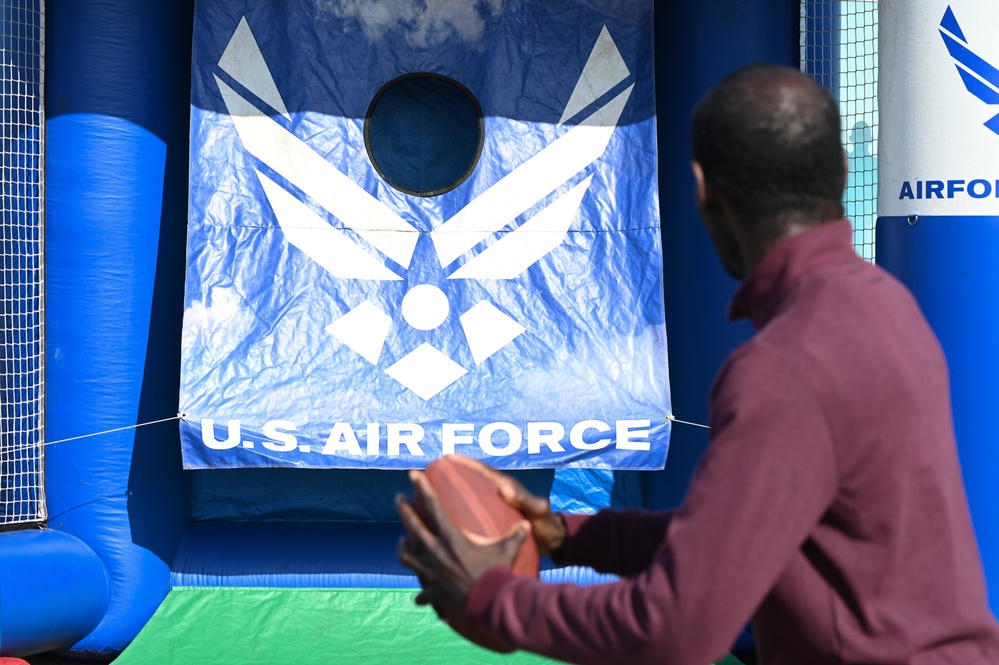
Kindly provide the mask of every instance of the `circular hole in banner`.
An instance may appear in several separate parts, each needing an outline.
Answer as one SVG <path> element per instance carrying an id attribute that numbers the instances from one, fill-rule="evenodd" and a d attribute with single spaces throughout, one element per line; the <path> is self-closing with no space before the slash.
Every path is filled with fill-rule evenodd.
<path id="1" fill-rule="evenodd" d="M 472 173 L 479 158 L 483 143 L 483 121 L 481 107 L 468 89 L 453 79 L 433 73 L 410 73 L 392 80 L 380 89 L 369 106 L 364 123 L 364 139 L 368 155 L 377 172 L 396 189 L 418 196 L 435 196 L 455 188 Z"/>

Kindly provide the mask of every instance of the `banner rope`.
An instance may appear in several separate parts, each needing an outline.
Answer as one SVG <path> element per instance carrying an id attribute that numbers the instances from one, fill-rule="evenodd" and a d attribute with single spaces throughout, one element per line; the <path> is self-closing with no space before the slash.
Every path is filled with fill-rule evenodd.
<path id="1" fill-rule="evenodd" d="M 13 448 L 2 449 L 0 452 L 7 452 L 20 449 L 26 449 L 47 446 L 83 439 L 90 438 L 116 432 L 134 429 L 141 427 L 177 420 L 181 418 L 184 414 L 179 414 L 172 417 L 125 426 L 119 427 L 97 432 L 70 437 L 53 441 L 46 441 L 35 444 L 29 444 Z"/>
<path id="2" fill-rule="evenodd" d="M 706 425 L 683 420 L 678 419 L 671 415 L 667 415 L 664 419 L 670 422 L 674 422 L 687 425 L 698 427 L 706 429 L 711 429 L 710 426 Z"/>

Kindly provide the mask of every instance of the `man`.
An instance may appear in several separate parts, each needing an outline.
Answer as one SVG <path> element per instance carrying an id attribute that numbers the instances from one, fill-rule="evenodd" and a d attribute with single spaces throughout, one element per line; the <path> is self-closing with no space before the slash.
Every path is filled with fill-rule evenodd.
<path id="1" fill-rule="evenodd" d="M 999 662 L 999 630 L 987 607 L 982 573 L 962 486 L 951 424 L 946 366 L 941 350 L 910 295 L 888 275 L 855 256 L 849 222 L 841 219 L 845 169 L 837 106 L 821 87 L 794 70 L 759 64 L 732 74 L 700 102 L 693 120 L 694 171 L 700 213 L 725 269 L 742 283 L 731 305 L 730 318 L 750 318 L 758 333 L 729 357 L 718 375 L 711 396 L 711 442 L 681 507 L 671 512 L 603 511 L 594 516 L 552 515 L 547 503 L 502 474 L 502 493 L 530 522 L 492 548 L 472 545 L 447 522 L 422 474 L 413 472 L 415 490 L 428 505 L 432 530 L 421 522 L 405 499 L 398 499 L 398 511 L 409 535 L 400 545 L 400 559 L 416 571 L 424 588 L 417 601 L 468 619 L 514 647 L 577 663 L 658 663 L 704 665 L 723 656 L 745 622 L 753 617 L 760 661 L 768 665 L 813 665 L 853 663 L 994 665 Z M 552 585 L 513 576 L 506 567 L 528 531 L 557 564 L 587 565 L 623 576 L 617 583 L 587 587 Z"/>

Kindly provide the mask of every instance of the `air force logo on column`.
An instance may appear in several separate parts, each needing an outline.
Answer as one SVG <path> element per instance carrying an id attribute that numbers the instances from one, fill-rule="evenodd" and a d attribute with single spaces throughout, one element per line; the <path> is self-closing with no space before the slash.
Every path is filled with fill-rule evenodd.
<path id="1" fill-rule="evenodd" d="M 991 106 L 999 106 L 999 69 L 983 59 L 972 50 L 950 6 L 948 6 L 940 24 L 939 32 L 950 54 L 955 61 L 956 68 L 967 90 L 984 103 Z M 983 124 L 995 133 L 999 135 L 999 113 Z"/>
<path id="2" fill-rule="evenodd" d="M 983 104 L 999 111 L 999 69 L 980 56 L 971 46 L 952 9 L 948 5 L 938 27 L 938 31 L 954 64 L 964 88 Z M 990 174 L 978 173 L 968 177 L 944 177 L 903 180 L 898 196 L 898 201 L 959 200 L 970 202 L 999 198 L 999 179 Z M 999 135 L 999 112 L 983 123 L 994 134 Z M 957 123 L 966 121 L 957 113 L 953 113 L 953 122 Z M 996 140 L 997 136 L 992 136 L 989 140 Z"/>

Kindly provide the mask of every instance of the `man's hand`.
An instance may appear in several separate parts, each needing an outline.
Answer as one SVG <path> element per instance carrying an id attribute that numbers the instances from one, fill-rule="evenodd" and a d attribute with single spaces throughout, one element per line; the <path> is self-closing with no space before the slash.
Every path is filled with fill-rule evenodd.
<path id="1" fill-rule="evenodd" d="M 565 545 L 566 531 L 565 524 L 561 517 L 552 513 L 549 500 L 533 495 L 517 480 L 513 477 L 495 470 L 483 463 L 463 456 L 455 456 L 453 460 L 472 467 L 495 482 L 503 499 L 529 521 L 540 555 L 558 558 L 561 554 Z"/>
<path id="2" fill-rule="evenodd" d="M 412 471 L 410 475 L 418 502 L 426 516 L 426 523 L 402 494 L 396 497 L 396 510 L 408 535 L 399 542 L 398 553 L 401 562 L 416 573 L 423 588 L 415 601 L 421 605 L 432 604 L 438 613 L 442 612 L 463 618 L 468 595 L 477 578 L 494 566 L 511 567 L 527 534 L 528 524 L 522 521 L 509 534 L 494 543 L 476 543 L 456 528 L 443 511 L 433 489 L 422 472 Z"/>

